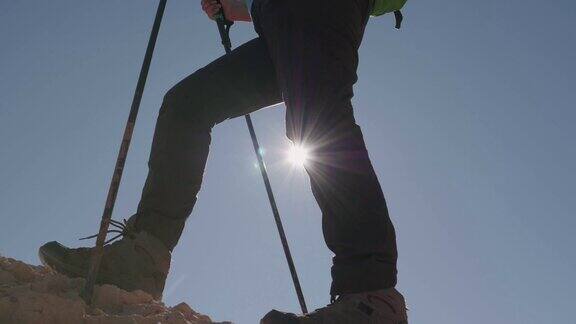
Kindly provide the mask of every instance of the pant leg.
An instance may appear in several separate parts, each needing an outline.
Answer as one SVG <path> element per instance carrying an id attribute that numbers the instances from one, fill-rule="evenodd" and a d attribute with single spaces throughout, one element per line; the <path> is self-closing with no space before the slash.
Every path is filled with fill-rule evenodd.
<path id="1" fill-rule="evenodd" d="M 233 50 L 231 54 L 221 57 L 183 80 L 167 92 L 160 110 L 155 130 L 149 162 L 149 171 L 137 212 L 131 219 L 136 229 L 146 231 L 158 238 L 171 250 L 175 247 L 183 230 L 185 222 L 192 210 L 201 184 L 211 139 L 211 130 L 214 125 L 227 119 L 247 114 L 260 108 L 272 105 L 281 101 L 274 70 L 265 44 L 259 37 Z"/>
<path id="2" fill-rule="evenodd" d="M 348 0 L 344 1 L 324 0 L 254 0 L 253 15 L 257 32 L 265 39 L 275 68 L 280 88 L 287 107 L 286 118 L 288 137 L 297 143 L 303 143 L 311 150 L 312 158 L 305 167 L 310 177 L 312 191 L 322 212 L 323 233 L 328 246 L 335 254 L 333 260 L 331 293 L 334 295 L 375 290 L 394 286 L 396 282 L 396 266 L 397 254 L 394 228 L 389 217 L 384 197 L 367 152 L 360 127 L 356 124 L 352 109 L 353 86 L 357 79 L 358 51 L 368 17 L 369 0 Z"/>

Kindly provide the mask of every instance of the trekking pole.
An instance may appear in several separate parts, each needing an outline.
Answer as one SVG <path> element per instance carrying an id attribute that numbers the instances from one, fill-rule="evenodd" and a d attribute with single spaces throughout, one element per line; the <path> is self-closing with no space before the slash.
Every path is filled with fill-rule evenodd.
<path id="1" fill-rule="evenodd" d="M 153 25 L 143 63 L 134 95 L 128 119 L 125 128 L 112 179 L 109 188 L 104 210 L 101 220 L 100 227 L 90 265 L 88 274 L 82 295 L 83 298 L 87 304 L 91 304 L 93 295 L 94 286 L 100 265 L 104 246 L 122 176 L 130 144 L 145 85 L 163 15 L 167 0 L 160 0 Z"/>
<path id="2" fill-rule="evenodd" d="M 261 173 L 266 189 L 281 241 L 298 299 L 303 314 L 308 313 L 303 293 L 289 247 L 276 202 L 273 193 L 271 185 L 255 131 L 250 115 L 246 113 L 245 118 L 251 137 L 254 149 L 258 162 Z M 225 18 L 223 11 L 222 9 L 215 17 L 222 42 L 227 55 L 231 53 L 231 43 L 229 35 L 229 31 L 233 23 Z"/>

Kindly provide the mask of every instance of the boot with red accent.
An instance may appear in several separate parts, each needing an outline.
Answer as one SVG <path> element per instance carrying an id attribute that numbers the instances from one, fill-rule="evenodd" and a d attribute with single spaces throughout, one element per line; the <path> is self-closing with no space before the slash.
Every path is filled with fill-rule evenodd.
<path id="1" fill-rule="evenodd" d="M 285 313 L 274 310 L 268 313 L 260 322 L 260 324 L 407 324 L 407 313 L 404 298 L 396 289 L 392 288 L 375 291 L 362 293 L 346 294 L 340 296 L 328 306 L 319 309 L 309 314 L 299 316 L 291 313 Z"/>

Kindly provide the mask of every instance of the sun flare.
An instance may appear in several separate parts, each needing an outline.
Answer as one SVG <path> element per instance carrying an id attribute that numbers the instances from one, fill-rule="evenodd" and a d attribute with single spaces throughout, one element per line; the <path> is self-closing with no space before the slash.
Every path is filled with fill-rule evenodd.
<path id="1" fill-rule="evenodd" d="M 292 144 L 289 149 L 288 152 L 288 160 L 293 166 L 300 167 L 304 167 L 309 158 L 309 151 L 305 147 L 297 145 Z"/>

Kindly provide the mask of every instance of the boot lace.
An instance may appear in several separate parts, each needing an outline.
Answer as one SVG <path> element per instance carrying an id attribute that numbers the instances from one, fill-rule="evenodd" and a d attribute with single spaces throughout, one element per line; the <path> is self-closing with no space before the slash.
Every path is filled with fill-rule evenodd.
<path id="1" fill-rule="evenodd" d="M 106 233 L 107 235 L 111 233 L 118 233 L 115 236 L 105 241 L 104 246 L 122 237 L 134 237 L 135 231 L 132 224 L 131 224 L 124 218 L 122 222 L 111 219 L 109 224 L 114 228 L 108 229 Z M 95 238 L 100 234 L 98 233 L 96 234 L 81 238 L 78 240 L 86 240 L 90 239 Z"/>

